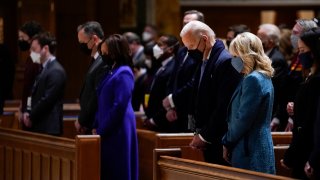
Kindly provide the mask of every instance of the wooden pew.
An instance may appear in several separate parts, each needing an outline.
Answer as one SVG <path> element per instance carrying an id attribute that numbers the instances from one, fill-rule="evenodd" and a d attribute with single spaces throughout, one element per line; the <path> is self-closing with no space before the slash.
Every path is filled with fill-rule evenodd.
<path id="1" fill-rule="evenodd" d="M 77 136 L 76 139 L 70 139 L 27 132 L 19 130 L 0 128 L 0 180 L 22 179 L 43 180 L 50 179 L 73 180 L 89 180 L 87 179 L 98 180 L 100 177 L 100 137 L 95 135 L 89 136 Z"/>
<path id="2" fill-rule="evenodd" d="M 278 176 L 262 173 L 241 169 L 202 162 L 180 158 L 181 156 L 181 149 L 177 148 L 172 149 L 154 149 L 154 173 L 153 180 L 162 180 L 181 179 L 200 180 L 219 179 L 238 180 L 242 179 L 251 180 L 290 180 L 291 178 L 280 176 Z"/>
<path id="3" fill-rule="evenodd" d="M 287 145 L 280 146 L 278 145 L 279 146 L 274 146 L 275 161 L 276 169 L 276 173 L 277 175 L 286 176 L 290 177 L 292 173 L 292 171 L 285 168 L 281 166 L 280 160 L 283 159 L 285 153 L 289 146 Z"/>
<path id="4" fill-rule="evenodd" d="M 292 132 L 272 132 L 272 137 L 274 146 L 276 146 L 281 145 L 279 146 L 285 145 L 289 145 L 291 144 L 292 136 Z"/>
<path id="5" fill-rule="evenodd" d="M 15 126 L 15 113 L 11 112 L 5 112 L 1 115 L 0 116 L 0 127 L 9 128 L 14 128 Z"/>
<path id="6" fill-rule="evenodd" d="M 74 139 L 78 133 L 77 132 L 74 124 L 77 119 L 76 117 L 64 117 L 63 120 L 63 132 L 62 137 Z"/>
<path id="7" fill-rule="evenodd" d="M 178 147 L 182 149 L 182 157 L 185 158 L 195 160 L 203 161 L 202 151 L 193 149 L 189 147 L 189 145 L 193 137 L 193 133 L 157 133 L 153 131 L 145 130 L 141 129 L 137 129 L 138 140 L 139 148 L 139 174 L 144 175 L 140 177 L 140 180 L 148 180 L 152 179 L 153 173 L 152 171 L 153 167 L 153 150 L 157 148 L 173 148 Z"/>
<path id="8" fill-rule="evenodd" d="M 63 106 L 63 116 L 65 116 L 78 117 L 80 111 L 80 107 L 79 103 L 64 103 Z"/>
<path id="9" fill-rule="evenodd" d="M 145 175 L 140 179 L 152 179 L 152 163 L 153 150 L 157 148 L 180 148 L 183 158 L 192 160 L 203 161 L 202 151 L 191 149 L 189 145 L 193 137 L 193 133 L 157 133 L 153 131 L 138 129 L 137 131 L 138 135 L 139 151 L 139 161 L 141 165 L 139 168 L 139 173 Z M 277 172 L 278 175 L 283 175 L 290 176 L 291 172 L 281 167 L 280 163 L 280 159 L 282 159 L 286 148 L 287 148 L 291 141 L 292 135 L 291 133 L 279 132 L 272 133 L 272 137 L 275 145 L 280 147 L 275 148 L 275 156 Z M 285 145 L 283 148 L 283 143 Z"/>

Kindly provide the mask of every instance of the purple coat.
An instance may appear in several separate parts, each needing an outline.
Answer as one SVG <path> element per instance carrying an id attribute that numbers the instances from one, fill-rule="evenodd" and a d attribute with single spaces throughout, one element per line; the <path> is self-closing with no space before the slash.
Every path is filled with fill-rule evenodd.
<path id="1" fill-rule="evenodd" d="M 98 100 L 98 109 L 96 113 L 95 123 L 93 127 L 96 128 L 97 132 L 101 137 L 101 180 L 108 179 L 131 180 L 138 180 L 138 151 L 136 127 L 135 116 L 131 103 L 132 93 L 134 85 L 134 79 L 132 71 L 129 66 L 121 66 L 118 68 L 114 69 L 105 75 L 101 82 L 101 83 L 97 90 Z"/>

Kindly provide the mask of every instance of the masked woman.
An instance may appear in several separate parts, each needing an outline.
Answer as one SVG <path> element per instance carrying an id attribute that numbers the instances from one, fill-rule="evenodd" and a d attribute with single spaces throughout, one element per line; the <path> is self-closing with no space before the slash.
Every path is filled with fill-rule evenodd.
<path id="1" fill-rule="evenodd" d="M 110 70 L 106 71 L 97 90 L 98 100 L 98 108 L 93 128 L 93 134 L 97 134 L 101 136 L 101 179 L 138 180 L 138 151 L 136 127 L 135 117 L 131 102 L 132 95 L 134 84 L 134 76 L 131 68 L 132 62 L 128 42 L 122 35 L 115 34 L 110 36 L 102 42 L 100 54 Z"/>
<path id="2" fill-rule="evenodd" d="M 245 33 L 240 34 L 230 43 L 230 53 L 236 57 L 232 59 L 232 64 L 238 71 L 244 75 L 242 82 L 238 86 L 231 99 L 228 110 L 227 118 L 228 126 L 228 130 L 225 134 L 222 140 L 223 148 L 223 155 L 225 160 L 230 162 L 233 167 L 241 168 L 266 173 L 275 174 L 275 166 L 273 144 L 270 129 L 270 124 L 272 113 L 272 109 L 274 94 L 271 78 L 274 71 L 271 65 L 271 61 L 265 54 L 260 39 L 252 33 L 245 32 Z"/>
<path id="3" fill-rule="evenodd" d="M 298 41 L 299 57 L 304 72 L 309 72 L 304 82 L 301 84 L 294 101 L 293 112 L 293 116 L 294 126 L 292 131 L 293 135 L 292 141 L 289 148 L 286 152 L 282 161 L 281 159 L 282 166 L 288 168 L 292 168 L 293 178 L 307 179 L 313 175 L 316 175 L 315 179 L 319 179 L 320 155 L 320 135 L 319 131 L 320 125 L 320 71 L 319 67 L 320 57 L 320 29 L 316 28 L 302 33 Z"/>

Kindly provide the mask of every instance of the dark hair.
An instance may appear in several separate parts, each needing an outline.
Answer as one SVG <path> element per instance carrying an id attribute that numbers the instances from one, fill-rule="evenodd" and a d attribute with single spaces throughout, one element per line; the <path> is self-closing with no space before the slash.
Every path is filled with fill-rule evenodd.
<path id="1" fill-rule="evenodd" d="M 29 36 L 30 39 L 37 34 L 41 33 L 43 30 L 43 29 L 39 23 L 35 21 L 29 21 L 25 23 L 18 29 L 21 31 L 25 33 Z"/>
<path id="2" fill-rule="evenodd" d="M 246 26 L 248 25 L 240 24 L 235 24 L 237 25 L 233 25 L 229 27 L 228 31 L 233 31 L 234 33 L 234 37 L 235 37 L 239 34 L 243 33 L 244 32 L 250 32 L 250 29 Z"/>
<path id="3" fill-rule="evenodd" d="M 105 38 L 104 37 L 104 33 L 102 28 L 100 24 L 101 23 L 99 23 L 95 21 L 89 21 L 85 23 L 78 26 L 77 31 L 78 32 L 83 29 L 86 35 L 91 36 L 95 35 L 99 37 L 101 39 Z"/>
<path id="4" fill-rule="evenodd" d="M 128 42 L 125 37 L 119 34 L 115 34 L 111 35 L 103 41 L 104 44 L 105 42 L 108 48 L 108 60 L 112 61 L 108 63 L 112 64 L 110 63 L 116 63 L 116 66 L 127 65 L 131 67 L 133 67 L 133 63 L 132 60 L 129 46 Z"/>
<path id="5" fill-rule="evenodd" d="M 55 53 L 57 44 L 55 37 L 48 32 L 44 32 L 34 36 L 32 39 L 32 41 L 37 40 L 39 43 L 41 48 L 42 48 L 46 45 L 48 45 L 50 53 L 53 54 Z"/>
<path id="6" fill-rule="evenodd" d="M 318 26 L 317 28 L 313 28 L 309 30 L 302 33 L 300 37 L 300 38 L 310 49 L 315 61 L 313 62 L 316 63 L 316 71 L 319 71 L 320 59 L 320 29 Z"/>
<path id="7" fill-rule="evenodd" d="M 127 40 L 129 44 L 131 44 L 135 42 L 135 43 L 140 44 L 141 44 L 141 42 L 140 37 L 135 33 L 131 32 L 127 32 L 122 35 L 127 39 Z"/>
<path id="8" fill-rule="evenodd" d="M 185 12 L 184 15 L 185 16 L 191 14 L 196 14 L 197 16 L 197 20 L 203 22 L 204 22 L 204 17 L 203 13 L 197 10 L 189 10 Z"/>
<path id="9" fill-rule="evenodd" d="M 164 42 L 168 47 L 172 47 L 173 49 L 173 53 L 175 54 L 177 53 L 179 49 L 179 45 L 180 45 L 178 40 L 175 36 L 171 35 L 164 35 L 162 36 L 167 38 L 166 39 Z"/>

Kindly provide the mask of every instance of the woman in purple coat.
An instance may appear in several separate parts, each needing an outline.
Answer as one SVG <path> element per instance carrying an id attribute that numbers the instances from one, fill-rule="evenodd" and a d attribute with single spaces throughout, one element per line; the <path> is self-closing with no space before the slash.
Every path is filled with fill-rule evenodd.
<path id="1" fill-rule="evenodd" d="M 111 180 L 115 179 L 120 180 L 138 180 L 138 151 L 135 116 L 131 103 L 132 93 L 134 85 L 134 76 L 130 67 L 132 63 L 128 42 L 123 36 L 116 34 L 110 36 L 102 42 L 100 54 L 107 65 L 108 69 L 103 76 L 97 89 L 98 101 L 98 107 L 94 124 L 93 134 L 97 134 L 101 136 L 101 180 Z"/>

